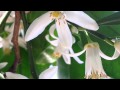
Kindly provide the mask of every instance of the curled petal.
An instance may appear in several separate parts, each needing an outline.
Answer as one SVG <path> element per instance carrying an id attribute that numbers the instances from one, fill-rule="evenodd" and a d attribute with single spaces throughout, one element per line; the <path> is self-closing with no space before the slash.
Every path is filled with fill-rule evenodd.
<path id="1" fill-rule="evenodd" d="M 95 31 L 99 29 L 99 27 L 95 20 L 94 20 L 89 16 L 85 13 L 81 11 L 65 11 L 64 13 L 66 14 L 66 18 L 67 20 L 76 24 L 82 27 L 90 30 L 94 30 Z"/>
<path id="2" fill-rule="evenodd" d="M 58 40 L 51 40 L 49 39 L 49 35 L 46 35 L 45 37 L 48 42 L 52 45 L 54 46 L 58 46 Z"/>
<path id="3" fill-rule="evenodd" d="M 35 38 L 40 34 L 43 32 L 47 25 L 49 25 L 52 21 L 50 15 L 51 12 L 48 12 L 46 13 L 33 21 L 33 22 L 28 29 L 25 36 L 25 41 L 29 41 Z"/>
<path id="4" fill-rule="evenodd" d="M 53 37 L 54 39 L 58 39 L 59 38 L 55 36 L 54 33 L 56 27 L 54 23 L 51 27 L 50 26 L 49 32 L 52 38 Z"/>
<path id="5" fill-rule="evenodd" d="M 99 49 L 99 53 L 101 57 L 107 60 L 113 60 L 118 58 L 119 57 L 119 53 L 115 50 L 114 55 L 111 57 L 110 57 L 106 55 L 100 50 Z"/>
<path id="6" fill-rule="evenodd" d="M 86 50 L 85 49 L 80 52 L 72 54 L 66 54 L 65 52 L 65 55 L 67 55 L 71 57 L 76 57 L 82 55 Z"/>
<path id="7" fill-rule="evenodd" d="M 83 60 L 82 62 L 76 55 L 75 57 L 73 57 L 79 64 L 83 64 Z M 72 48 L 71 47 L 70 52 L 71 54 L 75 54 Z"/>

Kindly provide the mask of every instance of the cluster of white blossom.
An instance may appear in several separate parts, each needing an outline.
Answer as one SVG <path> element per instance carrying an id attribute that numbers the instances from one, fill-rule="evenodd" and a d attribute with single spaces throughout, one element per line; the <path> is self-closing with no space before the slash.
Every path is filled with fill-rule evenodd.
<path id="1" fill-rule="evenodd" d="M 70 29 L 69 25 L 72 23 L 73 23 L 85 29 L 90 30 L 96 31 L 100 28 L 99 27 L 95 20 L 82 11 L 49 11 L 36 19 L 35 19 L 29 27 L 26 33 L 25 34 L 25 40 L 24 37 L 24 33 L 21 38 L 21 36 L 20 36 L 18 41 L 20 46 L 26 49 L 26 42 L 31 40 L 35 38 L 43 32 L 48 25 L 54 21 L 55 21 L 55 24 L 51 25 L 50 29 L 49 30 L 49 35 L 46 35 L 45 37 L 48 42 L 55 47 L 55 50 L 53 54 L 55 57 L 59 58 L 62 56 L 66 64 L 71 64 L 71 58 L 72 56 L 77 63 L 81 64 L 85 63 L 78 57 L 81 55 L 85 52 L 86 52 L 85 69 L 85 78 L 88 79 L 99 79 L 110 78 L 105 72 L 102 65 L 101 57 L 107 60 L 114 60 L 118 58 L 120 54 L 120 40 L 116 40 L 114 43 L 115 51 L 113 55 L 113 56 L 110 57 L 104 54 L 100 49 L 100 47 L 98 43 L 97 42 L 93 42 L 87 43 L 82 51 L 74 53 L 73 46 L 74 45 L 76 41 Z M 0 41 L 0 47 L 3 48 L 4 52 L 8 52 L 9 51 L 8 48 L 11 49 L 12 43 L 11 44 L 11 39 L 13 35 L 13 30 L 14 22 L 13 25 L 10 27 L 6 27 L 6 32 L 9 32 L 9 34 L 7 37 L 3 38 L 1 36 Z M 44 71 L 39 75 L 39 79 L 59 79 L 58 76 L 58 66 L 53 66 Z M 8 77 L 9 78 L 9 75 L 13 75 L 14 76 L 10 76 L 10 78 L 16 78 L 17 76 L 18 75 L 18 77 L 27 78 L 18 74 L 11 74 L 13 73 L 7 72 L 6 72 L 6 77 Z M 73 32 L 77 33 L 80 31 L 76 28 L 78 27 L 71 28 Z M 23 29 L 23 27 L 19 28 L 21 29 L 19 33 L 21 34 Z M 58 36 L 55 35 L 55 31 L 57 32 Z M 50 38 L 51 37 L 55 40 L 51 40 Z M 1 11 L 0 16 L 2 16 L 2 12 Z M 10 16 L 14 19 L 13 15 Z M 9 19 L 12 21 L 15 21 L 13 20 Z M 2 67 L 1 65 L 0 67 Z"/>

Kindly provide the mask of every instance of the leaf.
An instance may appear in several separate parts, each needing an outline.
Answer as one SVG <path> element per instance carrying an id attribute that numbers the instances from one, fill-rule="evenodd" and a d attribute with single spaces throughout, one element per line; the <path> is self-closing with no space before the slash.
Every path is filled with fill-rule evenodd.
<path id="1" fill-rule="evenodd" d="M 116 12 L 118 13 L 115 13 L 106 17 L 103 18 L 97 21 L 98 24 L 101 25 L 119 25 L 120 23 L 120 12 Z"/>

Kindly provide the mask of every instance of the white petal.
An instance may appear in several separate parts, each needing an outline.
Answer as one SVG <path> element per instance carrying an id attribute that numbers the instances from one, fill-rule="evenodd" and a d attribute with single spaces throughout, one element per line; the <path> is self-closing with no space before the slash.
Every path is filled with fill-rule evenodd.
<path id="1" fill-rule="evenodd" d="M 82 64 L 84 62 L 82 61 L 76 56 L 72 58 L 74 58 L 79 64 Z M 70 52 L 71 54 L 75 54 L 72 48 L 71 47 Z"/>
<path id="2" fill-rule="evenodd" d="M 29 79 L 27 77 L 20 74 L 18 74 L 10 72 L 6 72 L 6 79 Z"/>
<path id="3" fill-rule="evenodd" d="M 4 38 L 0 37 L 0 48 L 4 47 L 3 46 L 3 39 Z"/>
<path id="4" fill-rule="evenodd" d="M 58 46 L 58 40 L 51 40 L 49 39 L 49 35 L 46 35 L 45 37 L 48 42 L 52 45 L 54 46 Z"/>
<path id="5" fill-rule="evenodd" d="M 91 75 L 92 72 L 95 71 L 93 72 L 98 72 L 98 74 L 102 74 L 100 73 L 105 74 L 106 74 L 103 68 L 101 58 L 99 54 L 99 48 L 87 48 L 86 51 L 86 60 L 85 71 L 87 75 Z"/>
<path id="6" fill-rule="evenodd" d="M 58 66 L 54 66 L 50 68 L 49 68 L 44 71 L 39 75 L 39 79 L 58 79 L 57 73 L 58 71 Z"/>
<path id="7" fill-rule="evenodd" d="M 72 37 L 73 45 L 76 41 L 75 37 L 73 37 L 72 35 Z"/>
<path id="8" fill-rule="evenodd" d="M 99 27 L 95 20 L 94 20 L 89 16 L 85 13 L 81 11 L 65 11 L 64 13 L 66 14 L 66 18 L 67 20 L 76 24 L 82 27 L 90 30 L 94 30 L 95 31 L 99 29 Z"/>
<path id="9" fill-rule="evenodd" d="M 0 25 L 8 13 L 8 11 L 5 11 L 0 18 Z"/>
<path id="10" fill-rule="evenodd" d="M 66 64 L 71 64 L 71 60 L 70 56 L 64 55 L 65 54 L 62 55 L 64 60 Z M 69 50 L 65 50 L 64 53 L 68 53 L 69 55 Z"/>
<path id="11" fill-rule="evenodd" d="M 18 37 L 18 42 L 19 46 L 25 49 L 27 49 L 25 40 L 23 39 L 25 38 Z"/>
<path id="12" fill-rule="evenodd" d="M 72 34 L 68 26 L 66 21 L 63 19 L 59 19 L 56 23 L 57 33 L 58 31 L 58 36 L 60 41 L 63 45 L 64 47 L 68 47 L 68 48 L 72 46 Z"/>
<path id="13" fill-rule="evenodd" d="M 0 69 L 4 68 L 8 63 L 6 62 L 2 62 L 4 63 L 0 63 Z"/>
<path id="14" fill-rule="evenodd" d="M 53 36 L 54 39 L 58 39 L 59 38 L 55 36 L 54 33 L 54 32 L 56 28 L 55 24 L 54 24 L 50 27 L 49 32 L 52 38 Z"/>
<path id="15" fill-rule="evenodd" d="M 66 54 L 65 52 L 65 55 L 67 55 L 71 57 L 76 57 L 82 55 L 86 50 L 85 49 L 80 52 L 72 54 Z"/>
<path id="16" fill-rule="evenodd" d="M 113 60 L 118 58 L 119 57 L 119 53 L 115 50 L 114 55 L 111 57 L 110 57 L 106 55 L 100 50 L 99 49 L 99 53 L 101 57 L 107 60 Z"/>
<path id="17" fill-rule="evenodd" d="M 38 18 L 34 20 L 28 29 L 25 36 L 25 41 L 29 41 L 35 38 L 40 34 L 43 32 L 47 25 L 49 25 L 52 21 L 50 15 L 51 12 L 48 12 Z"/>

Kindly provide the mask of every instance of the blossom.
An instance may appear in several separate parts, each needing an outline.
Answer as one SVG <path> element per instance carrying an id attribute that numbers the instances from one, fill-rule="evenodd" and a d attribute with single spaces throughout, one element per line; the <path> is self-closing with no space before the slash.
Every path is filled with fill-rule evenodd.
<path id="1" fill-rule="evenodd" d="M 49 68 L 44 71 L 39 75 L 39 79 L 58 79 L 58 66 L 50 66 Z"/>
<path id="2" fill-rule="evenodd" d="M 81 10 L 80 12 L 74 11 L 50 11 L 46 13 L 38 18 L 31 24 L 26 33 L 25 40 L 27 41 L 31 40 L 36 37 L 44 31 L 44 30 L 47 26 L 49 24 L 54 20 L 56 21 L 55 25 L 51 26 L 50 35 L 54 38 L 56 39 L 52 41 L 49 40 L 49 36 L 47 35 L 46 37 L 47 41 L 51 43 L 52 45 L 56 47 L 54 54 L 54 56 L 58 57 L 58 58 L 62 56 L 63 56 L 64 59 L 67 64 L 71 64 L 71 60 L 69 56 L 67 55 L 65 55 L 65 53 L 67 54 L 72 53 L 70 54 L 74 54 L 74 52 L 72 48 L 72 46 L 75 41 L 69 28 L 66 20 L 70 21 L 76 24 L 85 28 L 88 28 L 92 30 L 97 30 L 99 28 L 96 22 L 83 12 Z M 77 62 L 81 64 L 82 63 L 84 63 L 77 57 L 73 57 Z M 56 28 L 58 35 L 58 37 L 55 37 L 53 33 L 55 29 Z"/>
<path id="3" fill-rule="evenodd" d="M 102 64 L 101 57 L 107 60 L 112 60 L 116 59 L 119 55 L 119 54 L 115 52 L 113 56 L 111 57 L 110 57 L 106 55 L 100 50 L 99 45 L 98 43 L 94 42 L 92 43 L 90 43 L 86 45 L 85 46 L 84 50 L 78 53 L 76 53 L 76 55 L 80 55 L 84 53 L 86 50 L 86 55 L 85 70 L 85 78 L 87 79 L 91 79 L 89 78 L 93 79 L 110 78 L 109 75 L 108 77 L 104 70 Z M 71 54 L 70 56 L 72 56 Z"/>
<path id="4" fill-rule="evenodd" d="M 14 22 L 11 27 L 7 26 L 6 25 L 5 32 L 9 33 L 6 37 L 2 38 L 1 36 L 0 39 L 0 48 L 4 48 L 3 49 L 4 54 L 9 54 L 11 51 L 13 44 L 11 40 L 12 40 L 14 27 Z M 24 32 L 22 28 L 22 26 L 21 24 L 18 38 L 18 42 L 19 46 L 20 46 L 25 49 L 28 49 L 26 47 L 26 43 L 24 39 Z M 21 35 L 21 36 L 20 37 L 20 35 Z"/>
<path id="5" fill-rule="evenodd" d="M 72 48 L 73 43 L 75 43 L 75 39 L 72 35 L 71 32 L 69 36 L 68 35 L 67 30 L 69 29 L 65 29 L 69 27 L 67 26 L 68 25 L 64 26 L 65 25 L 64 22 L 63 22 L 60 20 L 59 20 L 61 24 L 61 25 L 65 27 L 65 28 L 60 29 L 62 30 L 57 29 L 58 32 L 61 33 L 62 32 L 66 32 L 64 34 L 59 34 L 59 35 L 57 38 L 54 34 L 55 29 L 55 25 L 52 25 L 49 31 L 50 32 L 50 36 L 54 38 L 56 40 L 51 40 L 49 39 L 49 35 L 46 35 L 45 37 L 48 42 L 52 45 L 56 47 L 55 52 L 54 50 L 53 56 L 58 57 L 56 58 L 60 58 L 62 56 L 64 60 L 67 64 L 71 64 L 71 57 L 68 55 L 65 54 L 73 54 L 74 56 L 74 52 Z M 72 57 L 80 64 L 84 63 L 82 62 L 84 61 L 81 61 L 77 56 L 73 57 L 75 56 Z M 56 26 L 60 28 L 62 27 L 59 27 L 59 25 Z"/>
<path id="6" fill-rule="evenodd" d="M 84 12 L 80 11 L 50 11 L 46 13 L 39 17 L 35 20 L 33 22 L 28 29 L 26 33 L 25 40 L 28 41 L 29 41 L 35 38 L 44 31 L 47 26 L 53 21 L 55 20 L 57 25 L 56 26 L 56 28 L 60 30 L 65 28 L 64 26 L 68 26 L 67 22 L 66 22 L 67 20 L 80 26 L 87 29 L 91 30 L 95 30 L 95 31 L 99 29 L 98 25 L 95 20 L 94 20 L 86 14 Z M 70 31 L 69 28 L 67 28 L 65 29 L 69 29 L 65 32 L 69 31 L 68 33 L 69 35 Z M 61 26 L 61 22 L 64 22 L 65 25 L 62 24 Z M 58 28 L 57 26 L 58 24 L 59 26 Z M 66 34 L 64 33 L 60 32 L 63 34 Z"/>

